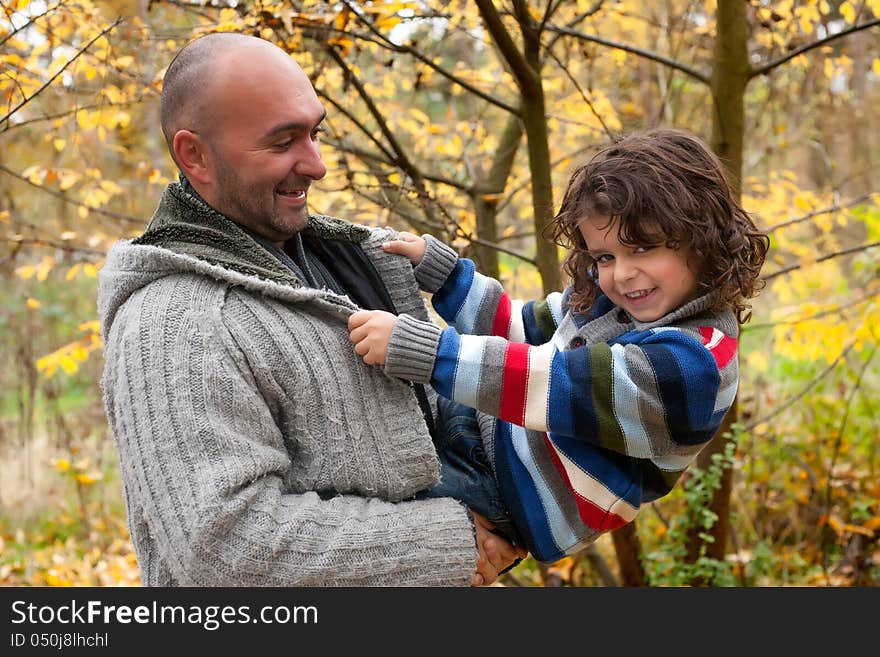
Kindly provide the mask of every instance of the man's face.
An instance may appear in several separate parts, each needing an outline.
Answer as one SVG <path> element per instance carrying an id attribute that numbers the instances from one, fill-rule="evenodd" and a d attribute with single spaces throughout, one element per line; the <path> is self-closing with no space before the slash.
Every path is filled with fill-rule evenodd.
<path id="1" fill-rule="evenodd" d="M 319 134 L 325 111 L 305 74 L 283 53 L 262 48 L 239 59 L 230 53 L 220 65 L 220 79 L 212 91 L 213 107 L 206 107 L 203 115 L 210 117 L 210 128 L 205 136 L 213 181 L 203 193 L 206 201 L 223 214 L 276 243 L 282 243 L 301 230 L 307 222 L 307 194 L 310 184 L 327 174 L 319 150 Z"/>

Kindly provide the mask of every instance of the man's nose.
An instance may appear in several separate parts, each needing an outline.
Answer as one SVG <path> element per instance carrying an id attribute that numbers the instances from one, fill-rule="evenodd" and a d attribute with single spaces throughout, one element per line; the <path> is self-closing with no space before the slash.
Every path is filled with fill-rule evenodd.
<path id="1" fill-rule="evenodd" d="M 318 142 L 311 141 L 304 145 L 293 168 L 295 173 L 301 176 L 309 178 L 313 180 L 318 180 L 322 178 L 326 175 L 327 171 L 320 154 L 320 146 Z"/>

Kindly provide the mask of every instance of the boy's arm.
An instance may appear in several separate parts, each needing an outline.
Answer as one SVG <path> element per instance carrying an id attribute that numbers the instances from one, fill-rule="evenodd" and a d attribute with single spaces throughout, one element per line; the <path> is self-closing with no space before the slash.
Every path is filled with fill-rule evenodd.
<path id="1" fill-rule="evenodd" d="M 470 259 L 458 257 L 455 251 L 429 235 L 425 235 L 427 246 L 424 257 L 413 271 L 422 289 L 433 293 L 432 306 L 447 323 L 463 334 L 499 336 L 514 342 L 525 342 L 538 345 L 546 342 L 552 335 L 562 318 L 562 294 L 557 292 L 539 301 L 524 302 L 511 299 L 498 280 L 480 274 Z"/>
<path id="2" fill-rule="evenodd" d="M 494 336 L 461 335 L 452 328 L 443 329 L 402 314 L 394 326 L 388 346 L 385 371 L 391 376 L 431 383 L 439 394 L 514 424 L 531 429 L 573 437 L 635 458 L 666 459 L 667 465 L 690 460 L 716 432 L 735 395 L 737 385 L 736 340 L 712 328 L 701 329 L 700 338 L 677 329 L 647 331 L 638 344 L 577 346 L 560 352 L 553 342 L 535 347 Z"/>

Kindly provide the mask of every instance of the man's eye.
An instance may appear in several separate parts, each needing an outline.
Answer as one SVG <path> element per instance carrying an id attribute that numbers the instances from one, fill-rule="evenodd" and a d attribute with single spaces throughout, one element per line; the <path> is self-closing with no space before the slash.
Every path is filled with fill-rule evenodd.
<path id="1" fill-rule="evenodd" d="M 321 138 L 320 137 L 322 134 L 326 132 L 325 128 L 321 127 L 317 127 L 312 131 L 311 135 L 312 141 L 316 141 Z"/>
<path id="2" fill-rule="evenodd" d="M 292 138 L 284 141 L 273 144 L 273 148 L 277 150 L 287 150 L 292 145 L 293 141 Z"/>

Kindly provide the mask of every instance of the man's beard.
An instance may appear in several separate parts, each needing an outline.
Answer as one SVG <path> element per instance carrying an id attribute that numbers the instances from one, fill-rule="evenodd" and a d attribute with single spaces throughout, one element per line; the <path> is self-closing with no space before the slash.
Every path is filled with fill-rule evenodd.
<path id="1" fill-rule="evenodd" d="M 234 220 L 250 227 L 267 226 L 274 228 L 276 223 L 273 216 L 272 208 L 267 208 L 262 193 L 258 194 L 249 193 L 245 185 L 232 169 L 220 160 L 217 165 L 218 198 L 221 211 Z"/>

